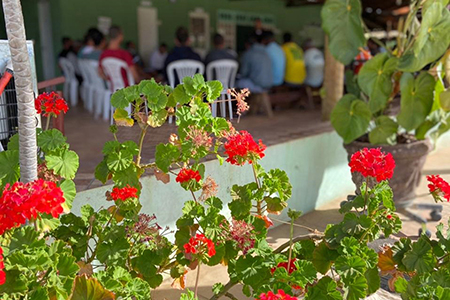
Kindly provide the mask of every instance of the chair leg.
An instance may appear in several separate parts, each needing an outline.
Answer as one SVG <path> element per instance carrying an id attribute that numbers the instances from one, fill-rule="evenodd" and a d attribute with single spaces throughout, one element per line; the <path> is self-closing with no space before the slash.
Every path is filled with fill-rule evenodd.
<path id="1" fill-rule="evenodd" d="M 72 105 L 72 106 L 76 106 L 78 102 L 78 84 L 72 81 L 70 91 L 71 92 L 70 97 Z"/>
<path id="2" fill-rule="evenodd" d="M 103 108 L 102 107 L 103 115 L 103 119 L 104 121 L 108 121 L 108 118 L 110 118 L 111 110 L 111 106 L 110 102 L 111 94 L 109 91 L 105 91 L 104 93 L 103 100 L 103 104 L 102 102 Z"/>
<path id="3" fill-rule="evenodd" d="M 213 117 L 217 117 L 217 102 L 213 102 L 211 106 L 212 111 L 212 115 Z"/>
<path id="4" fill-rule="evenodd" d="M 229 112 L 230 120 L 234 119 L 233 118 L 233 116 L 232 103 L 231 96 L 228 94 L 227 93 L 228 103 Z"/>
<path id="5" fill-rule="evenodd" d="M 66 101 L 69 102 L 70 94 L 70 85 L 68 81 L 67 80 L 64 84 L 64 89 L 63 94 Z"/>
<path id="6" fill-rule="evenodd" d="M 273 112 L 272 107 L 268 93 L 267 94 L 266 92 L 261 94 L 261 103 L 266 113 L 269 118 L 273 118 Z"/>
<path id="7" fill-rule="evenodd" d="M 220 104 L 221 108 L 221 116 L 224 118 L 226 118 L 226 102 L 224 101 L 225 99 L 226 98 L 221 95 L 220 100 L 221 100 Z"/>
<path id="8" fill-rule="evenodd" d="M 310 86 L 306 86 L 306 91 L 308 103 L 308 108 L 312 110 L 314 109 L 314 99 L 312 90 Z"/>

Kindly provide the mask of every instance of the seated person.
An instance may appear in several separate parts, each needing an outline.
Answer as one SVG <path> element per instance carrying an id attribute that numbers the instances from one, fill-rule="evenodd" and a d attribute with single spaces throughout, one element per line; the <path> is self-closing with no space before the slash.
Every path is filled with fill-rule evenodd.
<path id="1" fill-rule="evenodd" d="M 262 40 L 262 36 L 257 38 L 257 40 L 245 53 L 242 58 L 240 73 L 241 78 L 237 82 L 237 88 L 248 88 L 253 93 L 262 93 L 269 89 L 273 86 L 273 80 L 272 63 L 264 45 L 261 44 Z"/>
<path id="2" fill-rule="evenodd" d="M 164 68 L 167 73 L 167 66 L 172 62 L 180 60 L 188 59 L 192 60 L 201 61 L 201 57 L 189 46 L 190 44 L 189 34 L 187 29 L 183 27 L 179 27 L 176 32 L 175 39 L 175 46 L 173 49 L 168 55 L 165 61 L 165 66 Z"/>
<path id="3" fill-rule="evenodd" d="M 218 34 L 215 34 L 213 38 L 214 49 L 210 51 L 207 55 L 205 59 L 205 65 L 206 65 L 213 61 L 224 59 L 230 59 L 235 60 L 235 58 L 230 52 L 230 51 L 225 48 L 225 41 L 222 35 Z"/>
<path id="4" fill-rule="evenodd" d="M 273 85 L 276 86 L 282 85 L 284 81 L 285 70 L 286 64 L 286 60 L 284 52 L 282 48 L 276 43 L 273 32 L 267 31 L 263 33 L 263 43 L 266 47 L 266 50 L 270 58 L 272 64 L 273 80 Z"/>
<path id="5" fill-rule="evenodd" d="M 152 72 L 154 72 L 158 74 L 162 74 L 164 70 L 164 67 L 165 61 L 168 55 L 167 49 L 167 45 L 164 43 L 162 43 L 157 50 L 153 52 L 150 58 L 150 62 L 149 64 L 151 73 Z"/>
<path id="6" fill-rule="evenodd" d="M 133 41 L 128 41 L 125 46 L 126 46 L 126 50 L 132 55 L 134 64 L 142 68 L 144 68 L 144 64 L 142 59 L 136 48 L 136 46 Z"/>
<path id="7" fill-rule="evenodd" d="M 306 69 L 306 73 L 307 75 L 304 83 L 309 86 L 316 88 L 320 87 L 322 85 L 324 77 L 324 70 L 325 62 L 323 53 L 318 49 L 314 45 L 313 39 L 307 39 L 303 45 L 304 54 L 304 58 Z"/>
<path id="8" fill-rule="evenodd" d="M 86 59 L 99 60 L 102 52 L 106 45 L 106 41 L 104 35 L 99 30 L 95 28 L 90 28 L 85 37 L 85 45 L 78 54 L 79 59 Z"/>
<path id="9" fill-rule="evenodd" d="M 306 77 L 306 71 L 305 64 L 303 56 L 303 51 L 292 39 L 292 35 L 289 33 L 285 33 L 283 37 L 284 43 L 282 46 L 286 59 L 286 68 L 285 75 L 284 79 L 286 84 L 293 86 L 297 86 L 302 85 Z"/>
<path id="10" fill-rule="evenodd" d="M 110 40 L 107 48 L 102 53 L 99 60 L 99 70 L 100 74 L 104 79 L 108 79 L 104 73 L 102 67 L 102 62 L 105 58 L 109 58 L 111 57 L 119 59 L 123 61 L 127 64 L 132 75 L 137 84 L 140 80 L 139 76 L 131 54 L 125 50 L 120 47 L 123 41 L 124 37 L 123 33 L 120 27 L 116 26 L 112 26 L 109 31 L 109 36 Z M 129 86 L 127 75 L 125 70 L 122 70 L 122 77 L 126 86 Z"/>

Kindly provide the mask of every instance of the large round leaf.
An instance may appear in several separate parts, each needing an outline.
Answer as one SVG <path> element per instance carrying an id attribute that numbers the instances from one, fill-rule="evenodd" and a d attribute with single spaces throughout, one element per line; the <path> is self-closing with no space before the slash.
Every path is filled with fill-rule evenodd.
<path id="1" fill-rule="evenodd" d="M 73 179 L 79 166 L 79 158 L 77 154 L 73 151 L 64 149 L 55 154 L 50 155 L 46 155 L 47 167 L 52 170 L 57 174 L 67 179 Z"/>
<path id="2" fill-rule="evenodd" d="M 415 42 L 411 50 L 410 50 L 401 57 L 399 65 L 399 69 L 406 72 L 413 72 L 421 70 L 425 66 L 442 56 L 448 48 L 450 44 L 450 36 L 448 33 L 450 30 L 450 12 L 439 2 L 434 2 L 428 6 L 423 16 L 421 25 L 418 32 Z"/>
<path id="3" fill-rule="evenodd" d="M 388 53 L 380 53 L 364 64 L 358 75 L 358 83 L 363 92 L 369 96 L 369 107 L 372 112 L 377 112 L 385 107 L 388 100 L 392 92 L 392 76 L 396 69 L 398 63 L 398 59 L 394 57 L 389 57 Z"/>
<path id="4" fill-rule="evenodd" d="M 66 138 L 59 130 L 55 129 L 50 129 L 52 130 L 47 130 L 40 133 L 37 137 L 37 143 L 40 148 L 45 152 L 48 152 L 56 149 L 64 145 L 66 141 Z"/>
<path id="5" fill-rule="evenodd" d="M 111 300 L 116 299 L 115 294 L 105 289 L 96 278 L 89 278 L 85 275 L 81 275 L 76 277 L 74 283 L 71 294 L 69 300 Z"/>
<path id="6" fill-rule="evenodd" d="M 344 96 L 336 105 L 331 114 L 331 123 L 339 135 L 343 138 L 345 143 L 349 143 L 366 133 L 371 119 L 371 112 L 366 103 L 361 100 L 359 100 L 353 95 L 349 94 Z"/>
<path id="7" fill-rule="evenodd" d="M 433 104 L 434 98 L 433 94 L 435 85 L 435 81 L 434 77 L 424 71 L 415 79 L 413 75 L 409 73 L 404 73 L 400 81 L 401 95 L 401 109 L 397 119 L 399 125 L 409 131 L 416 129 L 423 123 L 430 112 Z"/>
<path id="8" fill-rule="evenodd" d="M 20 175 L 19 156 L 19 150 L 8 150 L 6 151 L 0 152 L 0 187 L 3 187 L 7 183 L 11 183 L 11 184 L 15 182 L 19 179 Z"/>
<path id="9" fill-rule="evenodd" d="M 376 126 L 369 134 L 369 139 L 371 144 L 395 144 L 395 138 L 398 128 L 398 124 L 388 116 L 379 116 L 375 121 Z"/>
<path id="10" fill-rule="evenodd" d="M 346 65 L 350 63 L 356 56 L 359 52 L 359 48 L 364 46 L 366 42 L 364 35 L 363 26 L 361 16 L 361 4 L 359 0 L 327 0 L 321 12 L 323 28 L 329 37 L 329 48 L 332 55 L 341 62 Z"/>

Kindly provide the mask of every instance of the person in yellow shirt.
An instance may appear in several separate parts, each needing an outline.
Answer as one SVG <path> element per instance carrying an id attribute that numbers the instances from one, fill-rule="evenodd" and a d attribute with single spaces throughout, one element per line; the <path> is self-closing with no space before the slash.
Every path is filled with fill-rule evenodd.
<path id="1" fill-rule="evenodd" d="M 285 53 L 286 61 L 285 78 L 285 83 L 291 85 L 302 85 L 306 77 L 306 69 L 303 54 L 303 50 L 296 43 L 292 41 L 292 35 L 288 32 L 283 35 L 284 45 L 283 43 L 282 48 Z"/>

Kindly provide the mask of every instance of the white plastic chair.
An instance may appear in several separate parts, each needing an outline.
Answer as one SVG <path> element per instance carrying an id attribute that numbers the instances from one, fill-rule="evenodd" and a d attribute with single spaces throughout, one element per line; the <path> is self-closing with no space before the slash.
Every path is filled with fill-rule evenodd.
<path id="1" fill-rule="evenodd" d="M 78 65 L 83 81 L 80 87 L 80 91 L 81 99 L 82 97 L 84 103 L 84 107 L 90 112 L 92 113 L 93 111 L 93 92 L 92 79 L 89 73 L 87 67 L 88 69 L 87 60 L 85 59 L 79 59 L 78 61 Z"/>
<path id="2" fill-rule="evenodd" d="M 236 76 L 239 65 L 237 61 L 229 59 L 223 59 L 214 61 L 208 64 L 206 70 L 206 74 L 207 80 L 217 80 L 221 82 L 223 86 L 223 90 L 219 98 L 221 100 L 229 100 L 220 102 L 221 110 L 222 117 L 226 117 L 226 102 L 228 102 L 229 118 L 233 119 L 232 103 L 231 99 L 231 95 L 227 93 L 227 90 L 234 87 L 235 81 Z M 217 115 L 217 102 L 215 101 L 212 105 L 212 114 L 215 118 Z"/>
<path id="3" fill-rule="evenodd" d="M 78 91 L 79 85 L 75 72 L 75 68 L 71 62 L 66 58 L 61 57 L 60 59 L 59 57 L 59 64 L 63 72 L 65 78 L 64 89 L 64 98 L 70 100 L 71 106 L 76 106 L 78 102 Z"/>
<path id="4" fill-rule="evenodd" d="M 100 76 L 98 70 L 98 61 L 94 60 L 87 59 L 84 63 L 85 63 L 85 68 L 87 72 L 90 79 L 90 86 L 92 101 L 92 105 L 95 117 L 97 118 L 102 115 L 103 119 L 106 121 L 110 118 L 110 98 L 112 93 L 107 87 L 105 82 Z"/>
<path id="5" fill-rule="evenodd" d="M 115 92 L 116 90 L 121 89 L 127 87 L 123 79 L 122 74 L 122 70 L 126 71 L 129 87 L 135 84 L 134 79 L 128 66 L 125 61 L 115 58 L 104 58 L 101 63 L 103 70 L 105 74 L 108 78 L 108 83 L 111 94 Z M 108 102 L 108 106 L 110 113 L 110 117 L 111 125 L 113 122 L 113 112 L 114 108 Z M 131 114 L 131 104 L 126 110 Z"/>
<path id="6" fill-rule="evenodd" d="M 182 83 L 185 77 L 192 77 L 198 73 L 203 74 L 205 70 L 205 67 L 203 63 L 195 60 L 191 60 L 185 59 L 187 60 L 179 60 L 168 64 L 167 69 L 167 73 L 169 84 L 172 88 L 175 88 L 176 80 L 176 75 L 180 83 Z M 173 119 L 171 115 L 169 118 L 169 123 L 172 123 Z"/>

